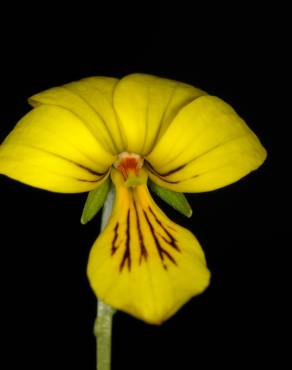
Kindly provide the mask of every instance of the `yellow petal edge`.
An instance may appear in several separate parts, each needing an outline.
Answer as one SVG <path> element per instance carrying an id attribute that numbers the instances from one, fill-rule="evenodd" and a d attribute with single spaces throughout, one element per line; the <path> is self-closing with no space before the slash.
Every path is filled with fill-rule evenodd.
<path id="1" fill-rule="evenodd" d="M 185 303 L 192 297 L 204 291 L 209 283 L 210 273 L 206 265 L 204 254 L 198 241 L 191 232 L 171 221 L 157 206 L 152 199 L 145 184 L 130 188 L 125 186 L 123 177 L 120 172 L 112 170 L 112 179 L 116 189 L 116 196 L 112 213 L 107 225 L 94 244 L 89 256 L 88 269 L 88 275 L 90 283 L 98 298 L 117 309 L 124 311 L 146 322 L 154 324 L 160 324 L 171 316 Z"/>
<path id="2" fill-rule="evenodd" d="M 165 133 L 157 143 L 150 154 L 145 158 L 148 163 L 149 175 L 152 180 L 161 186 L 177 192 L 201 192 L 214 190 L 230 184 L 240 179 L 259 167 L 266 160 L 267 153 L 257 137 L 242 119 L 238 115 L 232 107 L 217 97 L 205 95 L 199 97 L 181 109 L 171 123 Z"/>
<path id="3" fill-rule="evenodd" d="M 82 120 L 71 112 L 58 106 L 48 105 L 40 105 L 29 112 L 22 118 L 0 146 L 0 173 L 29 185 L 56 192 L 71 193 L 85 192 L 94 189 L 104 181 L 109 173 L 109 169 L 115 158 L 102 147 L 88 129 Z"/>

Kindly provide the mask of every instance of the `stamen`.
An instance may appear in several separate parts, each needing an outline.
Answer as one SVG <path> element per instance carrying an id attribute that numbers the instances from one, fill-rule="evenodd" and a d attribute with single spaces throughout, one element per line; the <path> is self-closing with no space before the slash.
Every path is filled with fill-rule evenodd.
<path id="1" fill-rule="evenodd" d="M 125 180 L 127 180 L 129 176 L 130 173 L 134 174 L 135 176 L 139 176 L 139 172 L 143 165 L 144 159 L 140 157 L 141 156 L 135 153 L 134 153 L 123 152 L 118 155 L 118 159 L 115 161 L 114 166 L 116 168 L 123 174 Z"/>

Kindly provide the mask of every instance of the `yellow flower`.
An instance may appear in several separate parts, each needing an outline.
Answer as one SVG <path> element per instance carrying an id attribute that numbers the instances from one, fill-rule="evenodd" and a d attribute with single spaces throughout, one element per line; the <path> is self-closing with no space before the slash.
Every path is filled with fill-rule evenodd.
<path id="1" fill-rule="evenodd" d="M 98 298 L 111 305 L 149 323 L 160 323 L 172 315 L 193 296 L 199 294 L 208 286 L 210 277 L 203 252 L 195 236 L 189 231 L 171 221 L 152 200 L 147 188 L 147 178 L 164 188 L 178 192 L 201 192 L 213 190 L 231 184 L 259 167 L 265 159 L 266 152 L 256 136 L 230 106 L 221 100 L 187 84 L 144 74 L 133 74 L 120 79 L 104 77 L 92 77 L 47 90 L 28 99 L 33 109 L 24 116 L 0 146 L 0 173 L 29 185 L 56 192 L 70 193 L 87 192 L 97 188 L 110 176 L 115 187 L 115 201 L 109 222 L 94 244 L 89 257 L 88 270 L 89 281 Z"/>

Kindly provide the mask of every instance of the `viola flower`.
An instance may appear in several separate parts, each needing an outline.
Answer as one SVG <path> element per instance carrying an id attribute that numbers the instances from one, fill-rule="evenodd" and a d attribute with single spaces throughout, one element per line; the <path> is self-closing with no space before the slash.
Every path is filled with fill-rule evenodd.
<path id="1" fill-rule="evenodd" d="M 170 220 L 153 201 L 147 187 L 147 181 L 174 192 L 202 192 L 214 190 L 235 182 L 260 166 L 266 158 L 266 152 L 256 136 L 230 106 L 222 100 L 194 87 L 179 82 L 144 74 L 132 74 L 120 79 L 101 77 L 92 77 L 47 90 L 31 97 L 29 101 L 33 109 L 23 117 L 0 146 L 0 173 L 29 185 L 55 192 L 68 193 L 88 192 L 99 188 L 110 178 L 115 188 L 115 200 L 111 216 L 107 225 L 95 242 L 90 253 L 88 265 L 88 275 L 90 283 L 97 297 L 112 306 L 150 323 L 158 324 L 170 317 L 189 299 L 205 290 L 209 283 L 210 275 L 200 244 L 191 232 Z"/>

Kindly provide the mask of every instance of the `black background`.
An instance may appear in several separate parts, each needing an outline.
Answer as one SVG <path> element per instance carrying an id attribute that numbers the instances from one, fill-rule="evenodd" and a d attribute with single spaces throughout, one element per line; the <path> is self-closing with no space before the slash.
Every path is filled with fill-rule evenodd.
<path id="1" fill-rule="evenodd" d="M 285 105 L 286 26 L 284 9 L 265 6 L 258 9 L 237 1 L 235 7 L 209 4 L 204 10 L 196 4 L 173 6 L 167 3 L 150 7 L 138 2 L 131 6 L 96 3 L 75 5 L 69 3 L 64 11 L 59 5 L 37 3 L 33 8 L 16 6 L 2 11 L 1 48 L 1 87 L 0 142 L 29 109 L 27 98 L 36 92 L 93 74 L 120 77 L 133 72 L 143 72 L 180 80 L 199 87 L 229 102 L 257 134 L 268 151 L 268 159 L 260 169 L 235 184 L 213 192 L 188 196 L 195 212 L 189 221 L 162 205 L 177 222 L 191 229 L 202 243 L 212 274 L 212 284 L 205 293 L 191 300 L 171 319 L 159 327 L 147 325 L 123 313 L 115 314 L 113 334 L 113 369 L 164 369 L 175 366 L 179 369 L 204 369 L 214 364 L 233 369 L 281 361 L 283 353 L 276 353 L 276 344 L 280 342 L 285 324 L 282 320 L 285 300 L 282 288 L 288 274 L 284 254 L 289 247 L 289 231 L 284 210 L 288 207 L 288 198 L 282 195 L 288 187 L 289 166 L 284 163 L 284 142 L 289 134 L 289 117 L 282 116 Z M 0 180 L 1 228 L 1 332 L 5 343 L 3 360 L 8 359 L 5 369 L 14 369 L 20 367 L 66 369 L 77 368 L 87 370 L 95 368 L 95 342 L 92 333 L 96 302 L 87 282 L 85 271 L 89 249 L 99 231 L 99 218 L 84 227 L 79 221 L 86 194 L 62 195 L 31 188 L 1 176 Z"/>

